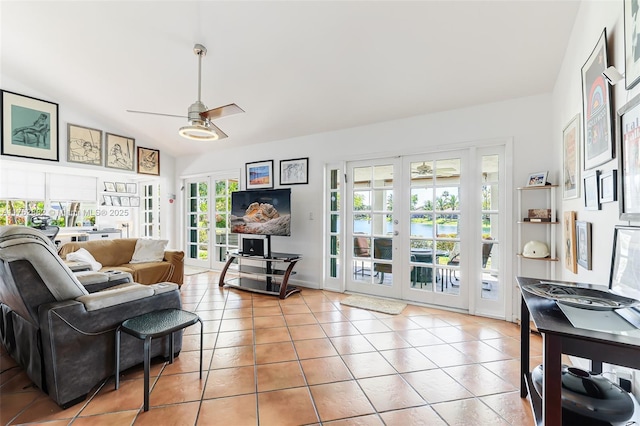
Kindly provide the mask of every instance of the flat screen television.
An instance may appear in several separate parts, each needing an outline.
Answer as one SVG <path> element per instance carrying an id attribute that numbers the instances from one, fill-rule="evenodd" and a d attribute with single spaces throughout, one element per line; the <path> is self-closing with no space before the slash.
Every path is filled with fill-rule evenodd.
<path id="1" fill-rule="evenodd" d="M 230 221 L 232 233 L 275 236 L 290 236 L 291 216 L 291 189 L 272 189 L 237 191 L 231 193 L 231 214 Z"/>

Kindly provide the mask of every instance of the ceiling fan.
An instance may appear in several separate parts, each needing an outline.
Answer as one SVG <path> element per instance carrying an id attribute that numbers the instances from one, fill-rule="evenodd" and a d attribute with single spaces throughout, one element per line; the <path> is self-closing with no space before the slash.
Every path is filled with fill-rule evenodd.
<path id="1" fill-rule="evenodd" d="M 412 168 L 412 173 L 414 173 L 421 176 L 423 175 L 427 175 L 432 174 L 433 170 L 431 166 L 424 162 L 413 169 Z"/>
<path id="2" fill-rule="evenodd" d="M 433 169 L 431 165 L 426 163 L 427 162 L 423 162 L 410 170 L 412 175 L 429 177 L 433 175 Z M 438 177 L 449 177 L 457 174 L 457 169 L 454 167 L 439 166 L 437 169 L 437 173 Z"/>
<path id="3" fill-rule="evenodd" d="M 198 99 L 189 107 L 187 116 L 132 110 L 126 112 L 184 118 L 188 118 L 189 126 L 180 127 L 179 134 L 185 138 L 202 141 L 207 140 L 214 140 L 226 138 L 228 136 L 219 128 L 213 124 L 212 120 L 224 117 L 230 115 L 244 112 L 245 111 L 234 103 L 208 110 L 201 100 L 201 67 L 202 57 L 206 55 L 207 50 L 202 44 L 195 44 L 193 50 L 198 58 Z"/>

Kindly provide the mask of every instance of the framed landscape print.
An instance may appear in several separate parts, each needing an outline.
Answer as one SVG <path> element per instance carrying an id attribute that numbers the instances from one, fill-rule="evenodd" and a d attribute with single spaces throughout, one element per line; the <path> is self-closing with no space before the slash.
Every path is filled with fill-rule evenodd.
<path id="1" fill-rule="evenodd" d="M 67 161 L 71 162 L 95 165 L 102 165 L 102 131 L 72 124 L 67 124 Z"/>
<path id="2" fill-rule="evenodd" d="M 135 139 L 108 133 L 106 133 L 106 167 L 131 171 L 134 171 Z"/>
<path id="3" fill-rule="evenodd" d="M 267 161 L 253 162 L 245 164 L 246 170 L 246 190 L 255 189 L 273 188 L 274 184 L 273 171 L 273 160 L 269 160 Z"/>
<path id="4" fill-rule="evenodd" d="M 624 25 L 625 69 L 625 83 L 627 91 L 632 88 L 640 81 L 640 0 L 624 0 Z"/>
<path id="5" fill-rule="evenodd" d="M 604 29 L 592 53 L 582 68 L 583 131 L 584 151 L 584 170 L 589 170 L 612 159 L 614 155 L 612 124 L 612 110 L 609 86 L 602 74 L 608 66 L 607 55 L 606 29 Z"/>
<path id="6" fill-rule="evenodd" d="M 138 156 L 137 173 L 142 174 L 156 175 L 157 177 L 160 173 L 160 151 L 155 149 L 146 148 L 138 147 Z"/>
<path id="7" fill-rule="evenodd" d="M 563 131 L 563 198 L 566 199 L 578 198 L 580 195 L 580 140 L 580 114 L 576 114 Z"/>
<path id="8" fill-rule="evenodd" d="M 296 159 L 284 160 L 280 161 L 280 185 L 308 184 L 308 158 L 300 158 Z"/>
<path id="9" fill-rule="evenodd" d="M 619 129 L 620 145 L 618 183 L 620 190 L 620 198 L 619 202 L 620 216 L 620 220 L 632 221 L 636 221 L 640 220 L 640 132 L 638 132 L 638 128 L 640 121 L 640 95 L 635 97 L 618 111 L 619 119 Z"/>
<path id="10" fill-rule="evenodd" d="M 2 130 L 1 135 L 1 154 L 6 155 L 52 161 L 59 161 L 58 104 L 6 91 L 1 90 L 1 99 Z"/>

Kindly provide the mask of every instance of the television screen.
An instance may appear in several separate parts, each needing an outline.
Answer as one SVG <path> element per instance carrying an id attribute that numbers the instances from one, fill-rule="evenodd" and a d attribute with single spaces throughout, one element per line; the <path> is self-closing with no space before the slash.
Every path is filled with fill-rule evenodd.
<path id="1" fill-rule="evenodd" d="M 264 190 L 238 191 L 231 193 L 231 232 L 235 233 L 261 235 L 290 236 L 291 212 L 290 199 L 292 194 L 290 189 L 266 189 Z"/>

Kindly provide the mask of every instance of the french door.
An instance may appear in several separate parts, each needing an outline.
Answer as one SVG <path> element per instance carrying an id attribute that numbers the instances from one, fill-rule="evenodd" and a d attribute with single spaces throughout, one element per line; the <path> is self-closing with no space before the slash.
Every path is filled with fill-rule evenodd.
<path id="1" fill-rule="evenodd" d="M 399 207 L 395 202 L 399 193 L 398 183 L 401 171 L 401 163 L 398 158 L 351 162 L 347 168 L 347 228 L 346 233 L 348 237 L 347 246 L 348 259 L 347 264 L 351 271 L 346 272 L 347 290 L 381 296 L 396 298 L 401 298 L 401 278 L 402 274 L 399 239 L 401 226 L 400 217 L 397 213 Z"/>
<path id="2" fill-rule="evenodd" d="M 500 260 L 503 254 L 500 243 L 505 232 L 504 208 L 507 204 L 504 199 L 504 147 L 498 146 L 481 149 L 474 148 L 436 153 L 351 162 L 346 165 L 346 182 L 344 194 L 345 239 L 345 289 L 350 291 L 437 305 L 504 318 L 506 294 Z"/>
<path id="3" fill-rule="evenodd" d="M 229 219 L 231 208 L 231 192 L 238 190 L 239 179 L 233 174 L 222 174 L 218 175 L 189 179 L 185 181 L 186 231 L 185 246 L 185 264 L 193 266 L 215 269 L 222 267 L 226 261 L 226 252 L 238 248 L 238 236 L 230 232 Z"/>

